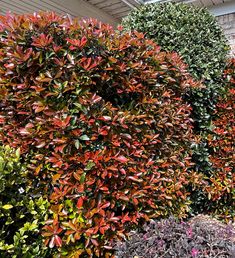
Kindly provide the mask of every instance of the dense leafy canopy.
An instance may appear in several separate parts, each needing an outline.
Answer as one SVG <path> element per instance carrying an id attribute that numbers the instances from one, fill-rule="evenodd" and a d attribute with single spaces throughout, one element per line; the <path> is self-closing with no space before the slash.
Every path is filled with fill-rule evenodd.
<path id="1" fill-rule="evenodd" d="M 208 213 L 213 214 L 223 219 L 228 220 L 232 219 L 234 216 L 235 202 L 234 188 L 235 190 L 235 154 L 235 93 L 235 59 L 230 59 L 224 72 L 224 89 L 223 94 L 220 98 L 216 107 L 214 117 L 215 115 L 211 128 L 211 132 L 206 136 L 207 144 L 206 149 L 200 148 L 200 143 L 196 149 L 198 157 L 197 163 L 203 171 L 203 184 L 193 192 L 190 193 L 193 201 L 192 210 L 196 213 Z M 203 155 L 208 155 L 207 162 L 200 159 Z M 208 151 L 204 154 L 205 149 Z"/>
<path id="2" fill-rule="evenodd" d="M 191 5 L 180 3 L 157 3 L 144 5 L 139 8 L 132 11 L 123 21 L 124 30 L 136 30 L 145 33 L 146 37 L 152 39 L 165 50 L 170 51 L 176 51 L 188 65 L 189 72 L 196 78 L 203 81 L 206 87 L 202 89 L 193 90 L 185 96 L 193 108 L 193 116 L 195 123 L 195 129 L 202 131 L 211 127 L 211 117 L 213 114 L 218 96 L 222 87 L 221 80 L 229 49 L 227 42 L 222 30 L 218 24 L 215 17 L 206 9 L 199 8 Z"/>
<path id="3" fill-rule="evenodd" d="M 1 126 L 0 139 L 2 143 L 21 149 L 22 159 L 27 165 L 32 177 L 50 198 L 50 214 L 43 231 L 45 242 L 49 247 L 67 257 L 93 255 L 104 257 L 111 255 L 112 241 L 113 237 L 122 237 L 134 226 L 152 217 L 164 217 L 170 214 L 182 217 L 188 212 L 190 201 L 188 189 L 198 182 L 200 176 L 188 170 L 192 167 L 190 145 L 198 139 L 192 135 L 191 107 L 181 98 L 190 89 L 199 87 L 186 72 L 186 67 L 177 54 L 162 52 L 157 45 L 150 40 L 144 39 L 144 34 L 116 32 L 109 26 L 93 20 L 76 21 L 66 17 L 60 17 L 52 13 L 42 13 L 33 15 L 1 17 L 0 28 L 0 79 L 1 101 L 0 118 Z"/>
<path id="4" fill-rule="evenodd" d="M 200 143 L 193 146 L 193 155 L 192 159 L 195 164 L 194 170 L 203 174 L 208 186 L 204 189 L 191 189 L 192 206 L 192 214 L 204 212 L 216 208 L 219 202 L 229 214 L 227 207 L 231 207 L 231 199 L 226 206 L 226 201 L 218 200 L 223 194 L 217 191 L 223 192 L 230 191 L 234 181 L 230 179 L 224 181 L 229 190 L 226 190 L 226 186 L 222 182 L 225 175 L 223 171 L 223 177 L 218 176 L 217 165 L 211 164 L 215 162 L 212 145 L 215 143 L 210 142 L 212 136 L 207 137 L 213 131 L 213 125 L 212 121 L 215 117 L 216 105 L 222 93 L 228 91 L 227 84 L 223 77 L 223 73 L 226 63 L 227 56 L 229 48 L 222 30 L 217 23 L 216 18 L 208 12 L 208 10 L 181 3 L 164 3 L 162 4 L 153 4 L 145 5 L 140 8 L 133 11 L 124 19 L 123 24 L 125 30 L 137 31 L 145 33 L 146 37 L 152 39 L 160 45 L 164 50 L 177 51 L 188 65 L 188 68 L 192 75 L 203 82 L 204 87 L 194 89 L 186 93 L 184 97 L 192 107 L 192 117 L 194 121 L 194 133 L 201 134 L 201 139 Z M 221 116 L 216 123 L 220 123 L 227 127 L 226 114 L 223 120 Z M 207 195 L 214 192 L 213 196 L 218 199 L 215 205 Z M 224 163 L 217 154 L 218 161 L 221 162 L 221 169 L 225 163 Z M 228 144 L 234 144 L 234 140 L 231 136 Z M 217 153 L 221 151 L 218 146 Z"/>
<path id="5" fill-rule="evenodd" d="M 180 218 L 185 217 L 198 204 L 206 211 L 229 218 L 233 215 L 234 205 L 234 134 L 234 110 L 235 60 L 231 60 L 224 74 L 224 95 L 220 97 L 217 105 L 213 124 L 207 122 L 211 132 L 203 143 L 193 132 L 192 109 L 186 100 L 191 102 L 194 114 L 200 114 L 202 128 L 208 118 L 208 107 L 212 113 L 215 103 L 211 99 L 218 93 L 213 86 L 220 74 L 214 70 L 208 78 L 204 76 L 206 89 L 192 79 L 178 54 L 161 51 L 159 46 L 139 32 L 114 31 L 111 27 L 91 19 L 80 21 L 58 16 L 53 13 L 40 13 L 31 15 L 0 17 L 0 142 L 6 146 L 0 148 L 0 241 L 0 254 L 5 257 L 48 257 L 53 254 L 59 257 L 112 257 L 114 240 L 124 237 L 131 229 L 139 226 L 151 218 L 167 217 L 172 214 Z M 184 5 L 171 5 L 167 8 L 185 9 Z M 192 145 L 194 149 L 194 165 L 192 161 Z M 197 110 L 206 108 L 205 114 Z M 43 246 L 42 237 L 47 248 Z M 209 106 L 205 103 L 210 100 Z"/>
<path id="6" fill-rule="evenodd" d="M 183 58 L 188 65 L 190 71 L 197 79 L 210 80 L 220 79 L 225 65 L 225 57 L 228 53 L 229 48 L 225 37 L 214 16 L 206 9 L 200 8 L 190 5 L 179 3 L 164 3 L 162 4 L 149 4 L 141 6 L 140 8 L 133 11 L 125 18 L 124 17 L 123 25 L 126 29 L 135 30 L 145 33 L 147 37 L 153 39 L 163 49 L 169 51 L 177 51 Z"/>
<path id="7" fill-rule="evenodd" d="M 211 161 L 213 168 L 213 173 L 210 177 L 209 183 L 206 190 L 214 207 L 214 209 L 217 214 L 225 216 L 225 218 L 229 219 L 234 216 L 235 200 L 235 59 L 231 59 L 224 74 L 228 81 L 225 88 L 224 96 L 220 98 L 216 111 L 216 118 L 213 124 L 214 128 L 212 133 L 208 137 L 209 145 L 211 149 L 210 161 Z"/>

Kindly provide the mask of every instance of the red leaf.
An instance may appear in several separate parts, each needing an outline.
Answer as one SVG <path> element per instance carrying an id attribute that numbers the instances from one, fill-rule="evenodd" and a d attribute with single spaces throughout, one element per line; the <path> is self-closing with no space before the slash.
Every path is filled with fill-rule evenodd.
<path id="1" fill-rule="evenodd" d="M 110 206 L 110 202 L 108 202 L 106 203 L 99 208 L 104 209 Z"/>
<path id="2" fill-rule="evenodd" d="M 80 42 L 80 47 L 86 46 L 85 45 L 87 42 L 87 38 L 84 36 L 83 36 Z"/>
<path id="3" fill-rule="evenodd" d="M 103 191 L 108 191 L 109 190 L 108 187 L 100 187 L 102 188 L 98 188 Z"/>
<path id="4" fill-rule="evenodd" d="M 99 245 L 98 241 L 92 238 L 91 237 L 91 241 L 95 246 L 99 246 Z"/>
<path id="5" fill-rule="evenodd" d="M 143 179 L 139 179 L 139 178 L 133 176 L 129 176 L 128 178 L 135 182 L 143 182 Z"/>
<path id="6" fill-rule="evenodd" d="M 108 220 L 111 221 L 115 222 L 121 220 L 117 217 L 113 217 Z"/>
<path id="7" fill-rule="evenodd" d="M 79 210 L 83 205 L 83 197 L 80 197 L 77 202 L 77 205 L 76 205 Z"/>
<path id="8" fill-rule="evenodd" d="M 121 162 L 121 163 L 125 163 L 129 160 L 125 157 L 123 156 L 119 156 L 115 158 L 117 160 Z"/>
<path id="9" fill-rule="evenodd" d="M 104 117 L 100 117 L 99 120 L 106 121 L 110 121 L 111 119 L 111 117 L 109 116 L 102 116 Z"/>
<path id="10" fill-rule="evenodd" d="M 55 237 L 55 243 L 57 247 L 61 247 L 62 245 L 62 239 L 57 235 L 53 236 Z"/>
<path id="11" fill-rule="evenodd" d="M 53 40 L 53 38 L 49 35 L 46 36 L 46 35 L 42 33 L 37 37 L 33 37 L 33 41 L 32 45 L 37 47 L 42 48 L 48 46 Z"/>
<path id="12" fill-rule="evenodd" d="M 2 116 L 0 116 L 0 124 L 1 124 L 5 122 L 5 118 Z"/>
<path id="13" fill-rule="evenodd" d="M 20 130 L 19 128 L 19 133 L 24 136 L 25 135 L 30 135 L 30 133 L 27 129 L 23 128 L 21 128 Z"/>

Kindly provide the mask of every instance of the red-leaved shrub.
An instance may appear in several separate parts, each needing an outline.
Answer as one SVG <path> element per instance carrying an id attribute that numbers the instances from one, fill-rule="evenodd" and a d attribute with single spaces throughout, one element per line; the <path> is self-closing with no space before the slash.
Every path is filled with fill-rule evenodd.
<path id="1" fill-rule="evenodd" d="M 216 113 L 217 117 L 214 122 L 214 127 L 213 134 L 209 135 L 209 146 L 213 149 L 210 158 L 214 171 L 213 175 L 210 177 L 208 186 L 205 188 L 212 202 L 215 202 L 215 209 L 217 213 L 231 219 L 235 215 L 234 211 L 235 205 L 235 59 L 232 59 L 228 64 L 227 70 L 225 72 L 228 82 L 225 88 L 226 92 L 217 105 Z"/>
<path id="2" fill-rule="evenodd" d="M 52 13 L 41 13 L 32 15 L 0 17 L 0 46 L 1 126 L 0 139 L 2 143 L 21 149 L 23 158 L 32 172 L 32 179 L 39 185 L 44 185 L 44 195 L 50 195 L 51 215 L 42 231 L 46 244 L 58 251 L 66 257 L 92 256 L 107 257 L 111 256 L 112 241 L 114 237 L 122 237 L 133 226 L 154 217 L 167 217 L 170 213 L 183 218 L 187 212 L 190 204 L 188 188 L 199 180 L 198 176 L 189 170 L 191 163 L 190 144 L 197 139 L 193 136 L 190 115 L 190 106 L 183 102 L 181 97 L 188 88 L 198 86 L 189 76 L 184 65 L 177 54 L 161 52 L 159 47 L 150 40 L 144 39 L 144 35 L 136 32 L 132 34 L 116 32 L 109 26 L 93 20 L 76 21 L 66 17 L 60 17 Z"/>

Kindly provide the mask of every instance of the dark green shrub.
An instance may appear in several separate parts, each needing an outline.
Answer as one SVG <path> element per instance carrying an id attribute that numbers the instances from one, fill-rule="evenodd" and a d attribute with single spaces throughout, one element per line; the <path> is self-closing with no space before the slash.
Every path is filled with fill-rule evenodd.
<path id="1" fill-rule="evenodd" d="M 214 258 L 216 257 L 231 258 L 235 257 L 235 228 L 231 225 L 226 225 L 219 222 L 208 217 L 199 217 L 199 216 L 190 222 L 181 222 L 172 218 L 158 221 L 151 221 L 147 224 L 145 224 L 142 230 L 131 232 L 130 239 L 122 243 L 118 243 L 116 247 L 116 258 L 128 258 L 132 257 L 145 258 L 161 258 L 159 257 L 168 258 Z"/>
<path id="2" fill-rule="evenodd" d="M 48 253 L 43 246 L 42 238 L 39 231 L 43 224 L 48 210 L 48 202 L 40 196 L 34 196 L 34 189 L 35 185 L 31 185 L 27 170 L 20 162 L 20 154 L 19 149 L 16 151 L 8 146 L 0 146 L 0 257 L 21 258 L 43 257 Z"/>
<path id="3" fill-rule="evenodd" d="M 123 21 L 123 25 L 126 30 L 136 30 L 145 33 L 147 37 L 153 39 L 164 50 L 171 51 L 175 51 L 179 53 L 187 64 L 190 72 L 195 78 L 202 80 L 206 87 L 205 89 L 199 89 L 192 91 L 190 95 L 187 95 L 187 99 L 191 104 L 193 108 L 193 114 L 197 129 L 202 129 L 210 127 L 211 114 L 213 113 L 221 84 L 222 75 L 225 65 L 226 58 L 229 49 L 225 37 L 214 16 L 210 14 L 208 10 L 180 3 L 176 4 L 172 3 L 165 3 L 161 4 L 150 4 L 144 5 L 130 13 Z"/>
<path id="4" fill-rule="evenodd" d="M 179 53 L 187 64 L 192 75 L 198 79 L 209 80 L 209 81 L 221 78 L 229 48 L 228 47 L 226 39 L 214 16 L 210 14 L 208 10 L 185 4 L 179 3 L 165 3 L 161 4 L 149 4 L 141 6 L 140 8 L 133 11 L 124 19 L 122 23 L 125 29 L 136 30 L 145 33 L 147 37 L 153 39 L 163 50 L 170 51 L 175 51 Z"/>
<path id="5" fill-rule="evenodd" d="M 112 255 L 112 240 L 128 233 L 131 227 L 135 227 L 152 217 L 166 217 L 170 214 L 181 217 L 186 216 L 190 206 L 190 194 L 187 187 L 199 180 L 199 176 L 189 170 L 192 166 L 190 145 L 196 140 L 192 132 L 191 107 L 181 98 L 189 88 L 198 87 L 186 71 L 185 65 L 176 53 L 163 53 L 153 41 L 145 39 L 143 33 L 126 33 L 116 32 L 109 26 L 93 20 L 76 21 L 50 13 L 43 13 L 34 15 L 1 17 L 0 44 L 1 107 L 0 111 L 2 127 L 0 133 L 0 141 L 21 148 L 23 158 L 27 159 L 28 166 L 34 180 L 40 180 L 40 185 L 45 185 L 44 190 L 50 197 L 50 209 L 52 213 L 46 223 L 43 233 L 48 246 L 66 257 L 91 256 L 108 257 Z"/>

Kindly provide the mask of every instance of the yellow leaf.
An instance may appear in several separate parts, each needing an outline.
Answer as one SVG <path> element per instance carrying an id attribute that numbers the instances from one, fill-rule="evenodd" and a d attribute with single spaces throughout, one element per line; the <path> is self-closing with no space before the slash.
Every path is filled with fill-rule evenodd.
<path id="1" fill-rule="evenodd" d="M 52 179 L 53 177 L 53 182 L 57 181 L 61 176 L 61 174 L 57 174 L 53 175 Z"/>
<path id="2" fill-rule="evenodd" d="M 14 207 L 10 204 L 7 204 L 2 207 L 2 208 L 7 210 L 12 208 Z"/>

